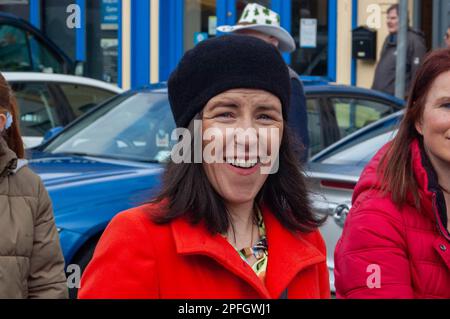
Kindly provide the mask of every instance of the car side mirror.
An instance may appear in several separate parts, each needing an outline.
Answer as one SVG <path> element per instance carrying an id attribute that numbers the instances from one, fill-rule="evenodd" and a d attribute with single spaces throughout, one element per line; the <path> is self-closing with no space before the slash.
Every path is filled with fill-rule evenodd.
<path id="1" fill-rule="evenodd" d="M 57 135 L 63 130 L 63 127 L 59 126 L 54 128 L 53 128 L 47 131 L 44 136 L 42 143 L 44 143 L 52 139 Z"/>
<path id="2" fill-rule="evenodd" d="M 349 205 L 345 204 L 343 204 L 338 206 L 337 206 L 334 211 L 333 217 L 336 224 L 342 228 L 344 227 L 345 223 L 345 222 L 350 211 L 350 209 Z"/>

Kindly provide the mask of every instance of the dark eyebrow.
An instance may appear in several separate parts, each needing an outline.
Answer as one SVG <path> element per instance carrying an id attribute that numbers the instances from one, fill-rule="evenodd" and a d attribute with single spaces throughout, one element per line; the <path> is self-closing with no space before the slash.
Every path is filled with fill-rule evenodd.
<path id="1" fill-rule="evenodd" d="M 450 97 L 442 97 L 438 99 L 437 98 L 436 104 L 449 103 L 450 103 Z"/>
<path id="2" fill-rule="evenodd" d="M 261 105 L 256 108 L 256 111 L 274 111 L 280 113 L 282 113 L 282 111 L 277 108 L 273 105 Z"/>
<path id="3" fill-rule="evenodd" d="M 212 105 L 211 110 L 213 110 L 219 107 L 223 107 L 236 108 L 236 110 L 239 106 L 236 104 L 232 102 L 228 101 L 217 101 Z"/>

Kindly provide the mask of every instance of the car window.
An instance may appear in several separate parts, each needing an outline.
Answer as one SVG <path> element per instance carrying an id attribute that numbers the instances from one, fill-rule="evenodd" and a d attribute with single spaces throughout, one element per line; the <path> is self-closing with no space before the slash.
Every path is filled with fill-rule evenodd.
<path id="1" fill-rule="evenodd" d="M 26 32 L 19 28 L 6 24 L 0 24 L 0 67 L 1 71 L 28 71 L 32 69 L 31 65 L 32 65 L 29 52 Z"/>
<path id="2" fill-rule="evenodd" d="M 324 145 L 322 133 L 321 121 L 320 104 L 318 98 L 311 98 L 307 100 L 308 125 L 308 130 L 310 141 L 310 151 L 311 155 L 314 155 L 323 149 Z"/>
<path id="3" fill-rule="evenodd" d="M 54 154 L 82 154 L 88 156 L 135 160 L 165 162 L 170 155 L 172 148 L 177 142 L 172 140 L 172 132 L 176 127 L 166 94 L 140 93 L 129 96 L 120 96 L 112 100 L 88 114 L 61 134 L 47 146 L 44 151 Z"/>
<path id="4" fill-rule="evenodd" d="M 55 103 L 46 85 L 42 83 L 11 83 L 17 100 L 20 111 L 20 125 L 21 131 L 23 136 L 41 137 L 50 129 L 62 125 L 62 124 L 57 115 Z"/>
<path id="5" fill-rule="evenodd" d="M 361 128 L 366 126 L 394 112 L 393 107 L 382 103 L 369 100 L 350 98 L 331 98 L 331 102 L 334 108 L 341 138 L 342 138 L 356 131 Z"/>
<path id="6" fill-rule="evenodd" d="M 49 50 L 46 46 L 33 35 L 30 34 L 29 37 L 30 48 L 32 56 L 33 68 L 34 71 L 50 73 L 64 73 L 63 63 L 57 59 L 54 53 Z"/>
<path id="7" fill-rule="evenodd" d="M 375 155 L 382 147 L 395 137 L 397 130 L 390 130 L 374 136 L 372 136 L 366 140 L 365 140 L 360 143 L 353 143 L 346 146 L 346 147 L 335 152 L 321 161 L 320 162 L 324 164 L 345 165 L 365 166 Z"/>
<path id="8" fill-rule="evenodd" d="M 394 138 L 397 133 L 399 125 L 403 115 L 403 113 L 397 113 L 378 122 L 371 127 L 362 130 L 331 148 L 319 157 L 311 160 L 316 163 L 329 164 L 340 164 L 361 166 L 365 166 L 368 162 L 376 153 L 380 149 L 387 143 Z"/>
<path id="9" fill-rule="evenodd" d="M 59 85 L 66 97 L 76 117 L 78 117 L 90 110 L 97 105 L 116 95 L 116 93 L 102 89 L 97 88 L 89 86 L 74 84 L 69 84 L 61 83 Z"/>

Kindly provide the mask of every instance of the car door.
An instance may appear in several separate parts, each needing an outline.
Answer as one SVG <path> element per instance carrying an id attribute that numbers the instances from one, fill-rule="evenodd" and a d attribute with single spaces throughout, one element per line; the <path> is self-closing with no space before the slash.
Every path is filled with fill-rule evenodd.
<path id="1" fill-rule="evenodd" d="M 62 110 L 58 105 L 58 102 L 48 85 L 44 82 L 36 82 L 16 81 L 10 83 L 15 95 L 19 107 L 20 115 L 20 127 L 26 148 L 34 147 L 40 144 L 46 132 L 55 127 L 64 125 Z"/>
<path id="2" fill-rule="evenodd" d="M 336 141 L 340 139 L 339 132 L 334 111 L 333 109 L 327 101 L 325 97 L 318 95 L 309 95 L 307 97 L 308 131 L 310 140 L 309 157 L 311 157 L 318 153 Z"/>

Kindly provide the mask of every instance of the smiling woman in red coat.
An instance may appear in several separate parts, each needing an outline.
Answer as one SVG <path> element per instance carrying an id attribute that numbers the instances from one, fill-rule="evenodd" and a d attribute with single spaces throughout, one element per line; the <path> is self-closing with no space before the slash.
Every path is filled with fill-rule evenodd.
<path id="1" fill-rule="evenodd" d="M 450 49 L 432 52 L 426 59 L 417 74 L 406 112 L 398 133 L 394 140 L 380 151 L 364 171 L 353 195 L 353 206 L 346 222 L 342 236 L 335 250 L 335 271 L 337 295 L 342 298 L 450 298 L 450 226 L 449 222 L 450 210 Z"/>
<path id="2" fill-rule="evenodd" d="M 299 160 L 301 156 L 295 153 L 285 124 L 290 92 L 289 72 L 282 57 L 273 46 L 253 37 L 235 35 L 216 38 L 201 43 L 185 55 L 169 80 L 169 99 L 178 128 L 185 128 L 181 141 L 189 146 L 181 152 L 182 162 L 174 152 L 165 172 L 161 193 L 152 203 L 120 214 L 107 227 L 83 276 L 79 296 L 83 298 L 143 298 L 186 299 L 329 298 L 330 294 L 325 245 L 317 228 L 324 222 L 312 213 Z M 197 162 L 197 147 L 204 159 Z M 242 140 L 242 130 L 248 133 Z M 196 151 L 188 152 L 189 147 Z"/>

